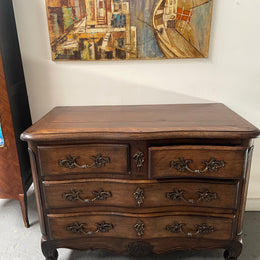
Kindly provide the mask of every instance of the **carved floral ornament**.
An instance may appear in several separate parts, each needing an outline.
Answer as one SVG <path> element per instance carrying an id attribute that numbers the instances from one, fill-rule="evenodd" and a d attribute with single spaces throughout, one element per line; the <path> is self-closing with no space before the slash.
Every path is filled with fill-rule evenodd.
<path id="1" fill-rule="evenodd" d="M 79 165 L 77 161 L 80 157 L 81 156 L 76 156 L 66 155 L 66 159 L 62 160 L 59 161 L 59 165 L 62 167 L 66 167 L 67 168 L 72 169 L 77 167 L 82 169 L 96 167 L 98 168 L 105 167 L 107 163 L 111 163 L 111 161 L 110 157 L 103 157 L 101 153 L 100 153 L 95 156 L 90 156 L 90 159 L 94 160 L 92 164 L 87 164 Z"/>
<path id="2" fill-rule="evenodd" d="M 138 187 L 134 193 L 133 195 L 135 200 L 136 200 L 138 207 L 142 207 L 141 206 L 143 203 L 145 198 L 144 194 L 144 190 L 142 188 Z"/>
<path id="3" fill-rule="evenodd" d="M 187 191 L 177 189 L 175 187 L 173 192 L 167 192 L 165 197 L 174 201 L 184 201 L 188 203 L 192 203 L 206 202 L 210 202 L 213 200 L 217 199 L 217 194 L 213 192 L 206 190 L 202 192 L 200 191 L 197 192 L 197 196 L 198 196 L 197 200 L 192 198 L 191 199 L 187 199 L 183 196 L 186 192 Z"/>
<path id="4" fill-rule="evenodd" d="M 139 220 L 138 220 L 134 226 L 135 231 L 136 231 L 139 238 L 141 238 L 143 236 L 145 228 L 145 225 L 143 221 Z"/>
<path id="5" fill-rule="evenodd" d="M 101 223 L 96 223 L 96 230 L 90 230 L 86 229 L 87 224 L 85 223 L 81 223 L 75 222 L 71 225 L 68 225 L 66 228 L 67 231 L 72 233 L 79 234 L 92 235 L 100 232 L 102 233 L 106 233 L 110 231 L 110 230 L 114 228 L 113 224 L 109 223 L 105 223 L 104 221 Z"/>
<path id="6" fill-rule="evenodd" d="M 143 241 L 134 241 L 136 242 L 131 242 L 128 246 L 128 251 L 129 255 L 139 257 L 150 255 L 152 253 L 153 247 L 150 243 Z"/>
<path id="7" fill-rule="evenodd" d="M 225 166 L 225 162 L 222 160 L 218 161 L 214 158 L 212 158 L 208 161 L 202 161 L 202 164 L 206 164 L 205 165 L 204 169 L 200 170 L 201 169 L 196 169 L 194 170 L 190 168 L 189 164 L 193 162 L 193 160 L 189 159 L 185 159 L 182 157 L 180 157 L 179 160 L 175 161 L 170 161 L 170 167 L 175 169 L 180 172 L 184 172 L 186 171 L 199 174 L 204 173 L 208 171 L 210 172 L 214 172 L 218 171 L 218 169 L 223 167 Z"/>
<path id="8" fill-rule="evenodd" d="M 79 201 L 87 203 L 93 203 L 97 200 L 106 200 L 111 197 L 112 197 L 112 193 L 109 191 L 105 191 L 102 189 L 101 189 L 98 191 L 93 191 L 92 193 L 94 197 L 92 198 L 83 198 L 79 195 L 84 192 L 80 191 L 77 191 L 73 189 L 69 192 L 63 193 L 63 197 L 64 199 L 72 202 L 77 201 Z"/>
<path id="9" fill-rule="evenodd" d="M 183 227 L 187 224 L 182 223 L 174 222 L 174 224 L 166 226 L 166 230 L 172 233 L 183 233 L 183 234 L 188 236 L 191 237 L 194 235 L 198 234 L 203 235 L 207 235 L 215 231 L 213 226 L 209 226 L 205 223 L 200 224 L 202 225 L 194 225 L 195 229 L 196 229 L 194 233 L 194 231 L 185 232 L 183 229 Z"/>
<path id="10" fill-rule="evenodd" d="M 144 164 L 145 159 L 144 154 L 143 152 L 139 151 L 138 151 L 134 154 L 133 158 L 136 164 L 137 169 L 140 170 L 141 170 Z"/>

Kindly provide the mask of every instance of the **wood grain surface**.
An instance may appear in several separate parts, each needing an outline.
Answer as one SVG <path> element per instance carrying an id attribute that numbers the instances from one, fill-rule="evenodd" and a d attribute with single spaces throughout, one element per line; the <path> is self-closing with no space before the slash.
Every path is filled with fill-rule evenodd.
<path id="1" fill-rule="evenodd" d="M 242 177 L 244 172 L 243 166 L 244 164 L 244 155 L 247 149 L 246 147 L 237 146 L 233 147 L 229 146 L 202 146 L 196 145 L 192 146 L 186 145 L 181 146 L 175 146 L 153 147 L 149 147 L 149 175 L 151 179 L 166 178 L 188 178 L 186 177 L 195 178 L 222 178 L 220 179 L 237 178 Z M 170 166 L 171 162 L 179 163 L 181 157 L 185 160 L 189 160 L 188 166 L 192 172 L 187 170 L 181 171 Z M 223 162 L 224 165 L 212 171 L 208 170 L 200 173 L 194 171 L 202 171 L 206 169 L 205 161 L 210 162 L 211 158 L 218 162 Z"/>
<path id="2" fill-rule="evenodd" d="M 5 147 L 0 149 L 0 197 L 4 198 L 8 198 L 19 199 L 18 195 L 23 193 L 23 188 L 20 169 L 18 157 L 13 124 L 7 91 L 6 82 L 1 55 L 0 52 L 0 109 L 1 123 L 3 134 L 5 141 Z"/>
<path id="3" fill-rule="evenodd" d="M 233 181 L 229 182 L 197 180 L 153 181 L 129 181 L 105 179 L 101 181 L 98 179 L 90 179 L 86 182 L 83 178 L 83 180 L 65 181 L 44 181 L 44 191 L 47 209 L 56 209 L 73 208 L 78 211 L 78 207 L 84 207 L 86 211 L 93 210 L 103 206 L 106 210 L 111 211 L 111 207 L 117 207 L 117 209 L 127 211 L 128 208 L 134 208 L 137 210 L 150 208 L 154 211 L 160 211 L 162 207 L 169 207 L 169 209 L 175 206 L 189 207 L 193 208 L 197 207 L 204 208 L 210 207 L 213 212 L 215 207 L 222 209 L 222 213 L 226 213 L 227 209 L 235 210 L 237 206 L 237 201 L 238 183 Z M 111 193 L 111 196 L 105 200 L 96 200 L 92 202 L 82 201 L 83 200 L 95 198 L 95 193 L 101 190 Z M 207 201 L 202 199 L 200 195 L 207 191 L 217 196 Z M 138 193 L 138 189 L 142 190 L 144 195 L 142 202 L 139 206 L 134 194 Z M 72 190 L 78 192 L 81 199 L 69 200 L 68 197 Z M 167 198 L 167 194 L 173 192 L 182 192 L 181 199 L 176 193 L 176 199 Z M 67 199 L 63 196 L 67 193 Z"/>
<path id="4" fill-rule="evenodd" d="M 22 140 L 32 140 L 36 141 L 53 139 L 58 140 L 64 140 L 91 139 L 96 138 L 100 139 L 107 138 L 125 138 L 134 139 L 162 138 L 171 137 L 176 138 L 187 137 L 185 138 L 198 137 L 212 138 L 219 137 L 247 138 L 256 136 L 260 133 L 258 129 L 222 104 L 214 103 L 208 104 L 187 104 L 165 105 L 122 106 L 63 107 L 56 107 L 44 117 L 22 134 Z"/>

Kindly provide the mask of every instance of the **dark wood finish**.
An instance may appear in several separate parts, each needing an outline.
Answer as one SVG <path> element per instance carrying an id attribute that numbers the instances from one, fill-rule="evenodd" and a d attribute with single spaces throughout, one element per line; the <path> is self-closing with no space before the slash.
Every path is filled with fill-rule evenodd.
<path id="1" fill-rule="evenodd" d="M 82 250 L 103 248 L 121 254 L 128 254 L 134 256 L 142 256 L 152 253 L 159 254 L 178 249 L 208 249 L 221 248 L 226 249 L 224 259 L 236 259 L 242 250 L 241 235 L 252 149 L 252 139 L 259 134 L 259 130 L 230 110 L 222 104 L 194 104 L 188 105 L 115 106 L 107 107 L 57 107 L 21 135 L 22 140 L 28 141 L 42 232 L 42 249 L 46 259 L 57 259 L 57 248 L 63 247 Z M 105 164 L 101 167 L 80 167 L 91 164 L 91 157 L 101 153 Z M 185 167 L 175 167 L 171 161 L 178 161 L 182 157 L 189 162 Z M 77 156 L 76 161 L 70 159 Z"/>
<path id="2" fill-rule="evenodd" d="M 46 258 L 46 260 L 56 260 L 58 257 L 58 252 L 55 247 L 52 246 L 48 241 L 42 240 L 41 246 L 42 250 L 43 253 Z"/>
<path id="3" fill-rule="evenodd" d="M 103 179 L 101 183 L 99 179 L 86 181 L 85 180 L 71 181 L 44 181 L 44 190 L 46 203 L 46 207 L 52 209 L 56 208 L 81 207 L 97 207 L 104 206 L 109 211 L 111 207 L 118 207 L 125 208 L 126 212 L 128 208 L 144 208 L 180 206 L 185 207 L 205 207 L 227 209 L 236 209 L 238 188 L 238 184 L 236 182 L 198 181 L 182 181 L 178 180 L 172 181 L 120 181 Z M 86 201 L 86 199 L 92 199 L 96 197 L 95 193 L 101 190 L 110 192 L 112 196 L 104 200 Z M 145 197 L 139 207 L 138 200 L 134 196 L 138 188 L 142 189 Z M 166 193 L 175 193 L 172 197 L 168 198 Z M 210 194 L 216 195 L 211 197 Z M 181 193 L 183 195 L 177 195 Z"/>
<path id="4" fill-rule="evenodd" d="M 88 237 L 111 237 L 131 239 L 157 239 L 169 237 L 188 238 L 188 237 L 203 238 L 219 240 L 228 240 L 232 238 L 233 220 L 233 215 L 223 217 L 223 215 L 217 216 L 201 216 L 189 214 L 190 215 L 179 215 L 169 212 L 165 213 L 141 214 L 124 214 L 120 215 L 119 213 L 103 214 L 100 212 L 92 212 L 91 214 L 85 215 L 74 214 L 61 216 L 51 214 L 48 219 L 50 226 L 50 235 L 51 239 L 64 239 Z M 106 232 L 102 232 L 94 233 L 97 229 L 97 223 L 101 223 L 104 222 L 113 224 L 113 228 Z M 74 233 L 66 227 L 73 226 L 75 222 L 84 223 L 84 229 L 87 233 L 80 232 Z M 201 225 L 206 223 L 206 226 L 213 227 L 214 231 L 207 233 L 197 233 L 196 225 Z M 181 223 L 182 225 L 183 232 L 179 231 L 174 233 L 166 229 L 167 225 L 172 225 L 175 223 Z M 144 224 L 143 232 L 142 236 L 138 235 L 138 230 L 135 229 L 135 224 L 141 220 Z M 86 231 L 91 231 L 89 235 Z"/>
<path id="5" fill-rule="evenodd" d="M 256 137 L 258 134 L 258 129 L 227 108 L 222 104 L 215 103 L 211 104 L 201 104 L 169 105 L 123 106 L 70 107 L 57 107 L 32 127 L 26 131 L 24 139 L 34 141 L 52 140 L 59 141 L 72 141 L 93 140 L 93 138 L 104 140 L 109 139 L 115 140 L 124 139 L 142 140 L 164 138 L 245 138 Z"/>
<path id="6" fill-rule="evenodd" d="M 21 132 L 31 125 L 31 120 L 26 89 L 16 29 L 13 10 L 12 1 L 0 1 L 0 111 L 1 125 L 5 142 L 5 147 L 0 149 L 0 198 L 11 199 L 15 199 L 19 201 L 21 206 L 24 223 L 27 228 L 29 225 L 27 210 L 27 199 L 26 192 L 32 183 L 32 179 L 28 154 L 26 144 L 19 139 Z"/>
<path id="7" fill-rule="evenodd" d="M 180 178 L 184 177 L 193 178 L 219 178 L 224 179 L 237 178 L 242 175 L 243 171 L 244 158 L 244 154 L 247 148 L 238 146 L 234 147 L 226 146 L 190 146 L 177 146 L 155 147 L 149 148 L 149 163 L 150 161 L 149 174 L 151 179 L 170 178 Z M 223 161 L 225 165 L 214 170 L 207 170 L 201 173 L 191 172 L 186 169 L 182 171 L 172 167 L 171 168 L 170 161 L 179 162 L 181 157 L 185 160 L 190 160 L 188 166 L 192 171 L 199 170 L 203 171 L 206 168 L 205 161 L 209 162 L 213 158 L 217 161 Z"/>
<path id="8" fill-rule="evenodd" d="M 224 251 L 224 258 L 227 260 L 236 260 L 239 256 L 241 253 L 243 245 L 242 246 L 242 241 L 232 241 L 232 243 L 228 249 Z"/>
<path id="9" fill-rule="evenodd" d="M 109 144 L 88 144 L 90 145 L 67 146 L 42 147 L 38 147 L 38 152 L 42 161 L 40 163 L 42 175 L 50 175 L 63 174 L 83 172 L 88 173 L 106 173 L 125 174 L 129 174 L 129 167 L 128 163 L 129 153 L 129 145 Z M 76 166 L 72 168 L 67 167 L 63 166 L 58 163 L 63 160 L 67 160 L 66 156 L 70 155 L 73 157 L 77 157 L 76 162 L 79 166 L 86 165 L 90 166 L 94 163 L 96 158 L 99 153 L 105 158 L 109 158 L 109 162 L 105 162 L 104 165 L 100 166 L 93 165 L 92 167 L 88 167 L 83 169 Z"/>

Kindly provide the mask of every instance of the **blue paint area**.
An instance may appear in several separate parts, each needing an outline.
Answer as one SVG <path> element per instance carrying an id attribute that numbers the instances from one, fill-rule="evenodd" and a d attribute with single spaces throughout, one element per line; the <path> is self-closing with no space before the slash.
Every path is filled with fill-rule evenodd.
<path id="1" fill-rule="evenodd" d="M 207 39 L 209 38 L 210 32 L 211 11 L 213 3 L 212 1 L 208 3 L 200 6 L 194 9 L 191 22 L 191 26 L 197 42 L 199 46 L 196 46 L 203 54 L 208 52 L 208 43 Z"/>
<path id="2" fill-rule="evenodd" d="M 158 0 L 136 0 L 132 1 L 128 0 L 130 4 L 131 22 L 131 26 L 136 26 L 137 30 L 137 44 L 138 58 L 163 58 L 164 56 L 158 47 L 152 26 L 152 18 L 155 6 Z M 194 9 L 191 21 L 191 25 L 195 39 L 195 47 L 199 50 L 206 55 L 208 52 L 208 41 L 210 33 L 211 9 L 212 9 L 213 1 L 211 1 Z"/>
<path id="3" fill-rule="evenodd" d="M 164 56 L 158 47 L 152 26 L 152 18 L 155 5 L 158 0 L 139 0 L 137 1 L 130 1 L 131 17 L 131 25 L 136 26 L 137 32 L 137 46 L 138 58 L 163 58 Z"/>
<path id="4" fill-rule="evenodd" d="M 4 144 L 4 140 L 1 127 L 1 123 L 0 126 L 0 146 L 3 146 Z"/>
<path id="5" fill-rule="evenodd" d="M 112 17 L 111 25 L 115 28 L 122 28 L 126 26 L 126 16 L 121 14 L 113 14 Z"/>

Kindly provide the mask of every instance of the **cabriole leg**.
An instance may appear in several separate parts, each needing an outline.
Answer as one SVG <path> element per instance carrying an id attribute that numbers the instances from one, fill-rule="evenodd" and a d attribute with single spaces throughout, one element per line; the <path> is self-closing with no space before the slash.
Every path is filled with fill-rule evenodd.
<path id="1" fill-rule="evenodd" d="M 46 258 L 46 260 L 57 260 L 58 258 L 58 252 L 56 248 L 47 241 L 42 241 L 41 244 L 42 251 L 44 255 Z"/>
<path id="2" fill-rule="evenodd" d="M 225 260 L 238 260 L 236 259 L 240 256 L 242 249 L 243 246 L 241 242 L 237 241 L 233 241 L 231 245 L 228 249 L 225 250 L 224 255 Z"/>

